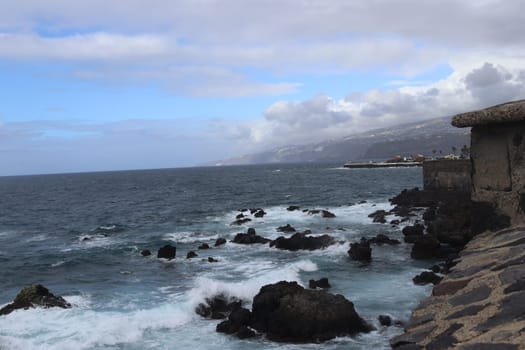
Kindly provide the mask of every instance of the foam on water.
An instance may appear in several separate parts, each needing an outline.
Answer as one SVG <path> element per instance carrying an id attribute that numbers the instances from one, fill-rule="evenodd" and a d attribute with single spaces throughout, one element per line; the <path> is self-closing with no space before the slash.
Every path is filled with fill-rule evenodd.
<path id="1" fill-rule="evenodd" d="M 195 285 L 189 293 L 190 299 L 190 303 L 194 306 L 196 306 L 207 298 L 211 297 L 218 294 L 223 294 L 227 296 L 234 296 L 249 301 L 257 294 L 262 286 L 278 282 L 283 280 L 300 282 L 300 272 L 305 271 L 317 271 L 317 265 L 309 260 L 301 260 L 279 268 L 271 263 L 267 263 L 263 268 L 258 261 L 250 263 L 243 264 L 243 267 L 237 267 L 239 272 L 248 272 L 252 277 L 234 282 L 227 282 L 209 277 L 197 277 L 194 283 Z"/>
<path id="2" fill-rule="evenodd" d="M 220 236 L 217 234 L 206 234 L 195 232 L 181 231 L 183 232 L 177 232 L 165 234 L 163 237 L 163 240 L 170 241 L 177 243 L 185 243 L 202 242 L 206 242 L 212 240 L 216 240 Z"/>
<path id="3" fill-rule="evenodd" d="M 22 311 L 16 311 L 7 316 L 0 319 L 0 327 L 4 336 L 0 336 L 0 348 L 12 349 L 87 349 L 96 347 L 113 346 L 121 347 L 127 344 L 140 342 L 146 332 L 176 328 L 189 322 L 195 317 L 189 303 L 183 303 L 175 301 L 171 303 L 165 303 L 150 309 L 142 309 L 125 312 L 96 311 L 80 306 L 70 309 L 34 309 Z"/>

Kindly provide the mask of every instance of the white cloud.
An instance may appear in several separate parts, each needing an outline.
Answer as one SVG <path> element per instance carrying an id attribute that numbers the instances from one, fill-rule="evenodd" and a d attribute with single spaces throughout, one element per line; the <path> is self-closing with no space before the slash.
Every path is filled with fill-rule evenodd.
<path id="1" fill-rule="evenodd" d="M 525 66 L 516 66 L 511 63 L 507 66 L 488 62 L 471 69 L 464 69 L 459 67 L 447 78 L 431 84 L 386 90 L 373 90 L 363 93 L 354 93 L 341 100 L 336 100 L 325 95 L 319 95 L 305 101 L 279 101 L 268 107 L 263 119 L 249 125 L 243 134 L 246 143 L 255 145 L 254 150 L 261 150 L 270 147 L 292 144 L 303 144 L 341 137 L 361 131 L 420 120 L 453 115 L 458 113 L 485 107 L 507 101 L 525 98 Z"/>

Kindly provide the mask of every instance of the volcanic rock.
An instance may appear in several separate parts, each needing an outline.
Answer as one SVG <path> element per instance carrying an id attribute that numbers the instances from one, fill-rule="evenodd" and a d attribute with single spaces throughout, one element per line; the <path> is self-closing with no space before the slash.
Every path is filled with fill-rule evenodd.
<path id="1" fill-rule="evenodd" d="M 370 245 L 369 241 L 362 237 L 361 241 L 352 243 L 350 245 L 350 249 L 348 253 L 352 260 L 361 261 L 370 261 L 372 258 L 371 254 L 372 250 L 370 247 Z"/>
<path id="2" fill-rule="evenodd" d="M 296 232 L 296 229 L 292 226 L 290 224 L 286 224 L 288 225 L 278 227 L 276 230 L 276 231 L 286 233 Z"/>
<path id="3" fill-rule="evenodd" d="M 157 258 L 164 258 L 170 260 L 175 258 L 176 254 L 176 247 L 172 246 L 168 244 L 163 247 L 159 248 L 157 255 Z"/>
<path id="4" fill-rule="evenodd" d="M 295 282 L 282 281 L 275 284 L 265 285 L 253 299 L 252 319 L 251 324 L 256 331 L 266 333 L 267 338 L 274 341 L 300 343 L 325 341 L 340 336 L 351 335 L 363 332 L 369 332 L 372 328 L 356 312 L 352 303 L 341 295 L 335 295 L 323 291 L 307 290 L 300 286 Z"/>
<path id="5" fill-rule="evenodd" d="M 331 286 L 329 283 L 328 278 L 324 277 L 322 279 L 316 280 L 313 279 L 309 280 L 309 288 L 313 289 L 320 288 L 324 289 L 331 288 Z"/>
<path id="6" fill-rule="evenodd" d="M 215 247 L 222 245 L 226 243 L 226 239 L 224 238 L 218 238 L 215 242 L 214 246 L 217 246 Z"/>
<path id="7" fill-rule="evenodd" d="M 255 229 L 251 228 L 249 228 L 246 234 L 244 233 L 238 233 L 234 238 L 232 242 L 240 244 L 254 244 L 256 243 L 261 244 L 265 244 L 269 242 L 270 242 L 270 240 L 261 236 L 257 235 Z"/>
<path id="8" fill-rule="evenodd" d="M 206 298 L 204 303 L 200 303 L 195 310 L 196 313 L 205 318 L 216 319 L 223 319 L 228 317 L 232 311 L 236 309 L 241 307 L 242 302 L 238 298 L 232 297 L 228 297 L 222 294 L 220 294 L 210 298 Z"/>
<path id="9" fill-rule="evenodd" d="M 66 308 L 71 308 L 71 305 L 65 299 L 60 296 L 56 296 L 50 292 L 47 288 L 39 284 L 24 287 L 15 298 L 13 302 L 0 309 L 0 315 L 6 315 L 18 309 L 27 309 L 37 307 L 37 306 L 45 308 L 55 307 Z"/>
<path id="10" fill-rule="evenodd" d="M 300 250 L 311 250 L 322 249 L 327 247 L 335 243 L 334 238 L 328 235 L 316 236 L 308 236 L 303 232 L 299 232 L 290 237 L 291 238 L 279 237 L 270 243 L 270 247 L 275 247 L 281 249 L 293 251 Z"/>

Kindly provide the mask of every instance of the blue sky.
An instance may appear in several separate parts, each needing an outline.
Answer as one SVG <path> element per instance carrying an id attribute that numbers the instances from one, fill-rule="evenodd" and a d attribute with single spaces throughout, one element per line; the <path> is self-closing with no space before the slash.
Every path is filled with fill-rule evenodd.
<path id="1" fill-rule="evenodd" d="M 525 1 L 420 1 L 410 0 L 348 1 L 194 0 L 106 1 L 30 0 L 0 0 L 3 9 L 0 16 L 0 175 L 190 166 L 291 144 L 301 144 L 346 136 L 360 131 L 412 121 L 444 116 L 501 102 L 525 98 L 524 23 L 521 13 Z"/>

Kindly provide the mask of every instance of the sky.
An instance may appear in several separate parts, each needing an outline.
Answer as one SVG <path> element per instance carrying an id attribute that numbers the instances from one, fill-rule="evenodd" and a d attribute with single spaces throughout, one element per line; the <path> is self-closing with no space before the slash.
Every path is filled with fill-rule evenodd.
<path id="1" fill-rule="evenodd" d="M 0 176 L 9 175 L 179 167 L 190 166 L 292 144 L 297 145 L 337 138 L 372 129 L 414 121 L 446 116 L 525 97 L 525 0 L 120 0 L 0 0 Z"/>

